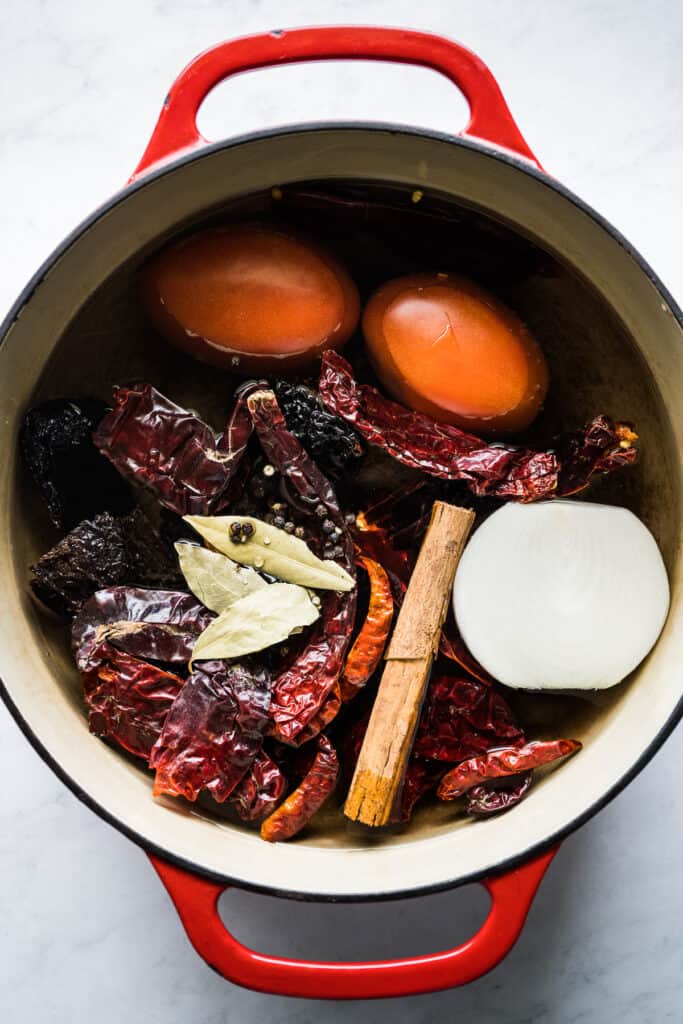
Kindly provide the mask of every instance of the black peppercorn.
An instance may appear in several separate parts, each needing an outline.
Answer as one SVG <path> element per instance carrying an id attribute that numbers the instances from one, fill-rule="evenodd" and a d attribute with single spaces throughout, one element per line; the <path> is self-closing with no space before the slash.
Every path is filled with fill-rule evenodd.
<path id="1" fill-rule="evenodd" d="M 345 523 L 350 526 L 355 525 L 356 521 L 356 517 L 355 513 L 347 513 L 344 518 Z"/>
<path id="2" fill-rule="evenodd" d="M 289 520 L 284 523 L 284 531 L 292 535 L 295 531 L 295 524 Z"/>
<path id="3" fill-rule="evenodd" d="M 342 557 L 344 553 L 344 548 L 340 545 L 335 545 L 333 549 L 333 557 L 337 558 Z"/>
<path id="4" fill-rule="evenodd" d="M 279 514 L 274 516 L 273 521 L 272 520 L 274 526 L 279 529 L 283 529 L 285 526 L 285 518 Z"/>
<path id="5" fill-rule="evenodd" d="M 297 538 L 302 539 L 305 537 L 305 531 L 303 527 L 297 526 L 294 531 L 294 534 Z"/>
<path id="6" fill-rule="evenodd" d="M 330 545 L 326 545 L 323 549 L 323 559 L 332 559 L 334 555 L 334 548 Z"/>
<path id="7" fill-rule="evenodd" d="M 242 533 L 245 537 L 250 538 L 254 533 L 254 529 L 253 525 L 249 522 L 244 522 L 242 525 Z"/>
<path id="8" fill-rule="evenodd" d="M 322 524 L 321 528 L 323 533 L 327 534 L 331 534 L 335 532 L 335 527 L 333 522 L 329 519 L 325 519 Z"/>
<path id="9" fill-rule="evenodd" d="M 327 510 L 324 504 L 321 503 L 316 506 L 315 514 L 321 518 L 325 518 L 327 515 Z"/>

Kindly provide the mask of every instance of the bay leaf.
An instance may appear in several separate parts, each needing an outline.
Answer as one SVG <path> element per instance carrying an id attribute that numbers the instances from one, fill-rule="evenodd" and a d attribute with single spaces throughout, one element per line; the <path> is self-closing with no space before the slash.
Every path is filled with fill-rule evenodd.
<path id="1" fill-rule="evenodd" d="M 217 613 L 222 612 L 236 601 L 254 592 L 268 588 L 268 583 L 251 568 L 241 565 L 224 555 L 195 544 L 179 541 L 174 546 L 179 558 L 180 568 L 191 591 L 204 606 Z"/>
<path id="2" fill-rule="evenodd" d="M 188 515 L 183 518 L 215 549 L 237 562 L 255 568 L 284 581 L 306 587 L 339 591 L 351 591 L 355 585 L 353 578 L 335 561 L 319 559 L 304 541 L 284 531 L 253 517 L 227 516 L 200 516 Z M 236 542 L 231 539 L 230 526 L 235 523 L 252 525 L 253 533 L 245 543 Z"/>
<path id="3" fill-rule="evenodd" d="M 288 583 L 273 583 L 235 602 L 210 623 L 196 641 L 192 654 L 192 661 L 237 658 L 263 649 L 285 640 L 294 632 L 313 623 L 319 616 L 319 612 L 306 588 Z"/>

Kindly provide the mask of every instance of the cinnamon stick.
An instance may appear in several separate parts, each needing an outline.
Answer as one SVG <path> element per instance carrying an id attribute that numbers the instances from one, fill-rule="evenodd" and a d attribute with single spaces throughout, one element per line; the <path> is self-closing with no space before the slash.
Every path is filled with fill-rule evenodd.
<path id="1" fill-rule="evenodd" d="M 386 663 L 343 813 L 349 818 L 370 826 L 381 826 L 390 823 L 394 806 L 401 787 L 408 759 L 410 754 L 433 659 L 438 649 L 440 635 L 449 605 L 456 568 L 474 520 L 474 512 L 438 501 L 433 506 L 431 518 L 398 618 L 386 655 Z"/>

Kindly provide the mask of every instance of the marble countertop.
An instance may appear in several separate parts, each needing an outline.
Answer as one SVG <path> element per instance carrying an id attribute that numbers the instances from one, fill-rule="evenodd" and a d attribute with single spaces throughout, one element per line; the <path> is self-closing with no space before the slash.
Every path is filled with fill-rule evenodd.
<path id="1" fill-rule="evenodd" d="M 521 0 L 420 0 L 280 0 L 99 0 L 28 0 L 3 14 L 0 36 L 0 154 L 2 266 L 0 306 L 4 311 L 43 258 L 80 219 L 121 185 L 139 159 L 169 83 L 189 58 L 222 38 L 284 26 L 346 22 L 404 25 L 449 34 L 475 50 L 491 66 L 527 139 L 545 166 L 615 223 L 649 260 L 680 302 L 683 298 L 681 173 L 683 166 L 683 8 L 674 0 L 588 0 L 580 2 Z M 505 963 L 487 977 L 462 990 L 385 1003 L 331 1004 L 273 998 L 229 987 L 196 958 L 144 854 L 81 805 L 42 763 L 0 706 L 0 1017 L 9 1024 L 144 1021 L 149 1024 L 347 1021 L 393 1022 L 474 1021 L 478 1023 L 661 1024 L 680 1020 L 683 997 L 683 885 L 680 867 L 683 809 L 680 779 L 683 736 L 680 729 L 628 790 L 563 846 L 536 900 L 522 938 Z M 465 103 L 445 81 L 424 70 L 335 65 L 263 72 L 223 86 L 206 103 L 199 121 L 206 136 L 217 137 L 287 121 L 341 117 L 400 121 L 449 130 L 464 124 Z M 418 900 L 359 907 L 300 905 L 235 891 L 224 898 L 226 915 L 239 937 L 266 951 L 306 956 L 393 956 L 446 947 L 466 937 L 481 919 L 486 902 L 478 888 Z"/>

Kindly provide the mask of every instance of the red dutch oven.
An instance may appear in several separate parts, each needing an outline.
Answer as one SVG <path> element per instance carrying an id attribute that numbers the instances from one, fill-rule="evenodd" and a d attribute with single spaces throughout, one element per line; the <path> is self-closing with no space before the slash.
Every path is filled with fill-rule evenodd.
<path id="1" fill-rule="evenodd" d="M 5 702 L 36 750 L 81 800 L 146 850 L 178 910 L 192 944 L 205 961 L 236 984 L 272 993 L 336 999 L 408 995 L 464 984 L 492 969 L 512 947 L 559 841 L 606 804 L 649 760 L 680 718 L 683 623 L 680 596 L 681 454 L 683 450 L 683 356 L 681 312 L 645 262 L 610 225 L 544 172 L 522 137 L 488 68 L 463 46 L 433 35 L 392 29 L 342 27 L 275 32 L 220 44 L 196 58 L 173 83 L 147 149 L 128 186 L 73 232 L 30 281 L 2 327 L 0 357 L 1 451 L 0 518 L 9 525 L 0 538 L 0 668 Z M 642 458 L 632 474 L 624 474 L 620 499 L 638 512 L 656 535 L 669 570 L 673 597 L 670 617 L 656 649 L 630 680 L 562 723 L 585 743 L 581 755 L 541 780 L 513 813 L 475 824 L 454 820 L 452 812 L 426 809 L 407 832 L 372 844 L 332 823 L 291 844 L 272 845 L 209 812 L 151 799 L 149 775 L 88 734 L 77 678 L 63 634 L 34 608 L 27 596 L 27 566 L 45 548 L 15 454 L 22 411 L 36 398 L 84 391 L 110 395 L 112 383 L 149 374 L 156 385 L 210 414 L 212 406 L 224 413 L 225 393 L 199 394 L 189 363 L 150 342 L 135 303 L 133 281 L 143 258 L 175 233 L 211 217 L 260 211 L 273 186 L 344 181 L 357 189 L 419 190 L 462 213 L 485 239 L 517 238 L 527 251 L 542 253 L 542 270 L 520 281 L 516 302 L 549 352 L 557 401 L 572 423 L 599 410 L 634 418 L 642 438 Z M 457 137 L 392 125 L 343 124 L 288 127 L 209 145 L 196 130 L 196 113 L 210 89 L 230 75 L 262 67 L 323 59 L 370 59 L 421 65 L 443 73 L 465 95 L 470 107 L 470 124 Z M 342 901 L 387 899 L 425 893 L 478 881 L 491 897 L 490 913 L 478 933 L 460 947 L 421 957 L 366 963 L 309 962 L 265 955 L 246 948 L 226 930 L 217 913 L 218 897 L 229 884 L 300 899 Z"/>

